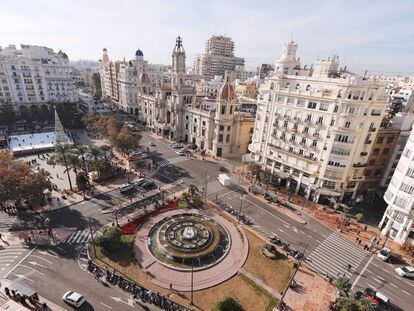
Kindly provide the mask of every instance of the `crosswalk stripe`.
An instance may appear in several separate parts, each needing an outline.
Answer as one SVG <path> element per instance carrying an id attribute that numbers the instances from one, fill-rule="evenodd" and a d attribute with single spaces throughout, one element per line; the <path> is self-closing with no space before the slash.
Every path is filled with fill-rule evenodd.
<path id="1" fill-rule="evenodd" d="M 86 243 L 90 238 L 90 233 L 89 229 L 85 229 L 83 230 L 78 230 L 70 234 L 63 242 L 64 243 L 71 244 L 82 243 Z"/>
<path id="2" fill-rule="evenodd" d="M 350 250 L 346 249 L 341 249 L 335 244 L 328 241 L 327 241 L 325 245 L 325 246 L 329 246 L 325 248 L 324 251 L 330 254 L 334 257 L 343 257 L 352 260 L 357 260 L 365 257 L 365 254 L 361 255 L 357 255 L 351 252 Z"/>

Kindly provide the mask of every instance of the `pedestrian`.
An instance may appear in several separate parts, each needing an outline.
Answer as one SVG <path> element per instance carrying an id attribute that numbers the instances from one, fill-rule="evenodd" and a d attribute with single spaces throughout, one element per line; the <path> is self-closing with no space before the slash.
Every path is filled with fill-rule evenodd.
<path id="1" fill-rule="evenodd" d="M 0 232 L 0 240 L 4 240 L 2 238 L 2 234 Z"/>
<path id="2" fill-rule="evenodd" d="M 348 264 L 347 269 L 347 271 L 350 271 L 352 267 L 351 264 Z"/>
<path id="3" fill-rule="evenodd" d="M 358 243 L 359 239 L 359 237 L 356 237 L 356 243 Z"/>
<path id="4" fill-rule="evenodd" d="M 360 228 L 357 232 L 358 237 L 360 234 L 361 230 Z"/>
<path id="5" fill-rule="evenodd" d="M 368 227 L 367 226 L 366 224 L 364 227 L 364 231 L 366 232 Z"/>
<path id="6" fill-rule="evenodd" d="M 360 245 L 362 241 L 361 237 L 360 239 L 359 237 L 358 244 L 359 245 Z"/>

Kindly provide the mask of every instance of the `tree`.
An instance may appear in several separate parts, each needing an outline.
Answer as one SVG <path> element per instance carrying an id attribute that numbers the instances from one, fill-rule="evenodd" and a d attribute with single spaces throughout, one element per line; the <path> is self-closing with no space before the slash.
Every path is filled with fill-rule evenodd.
<path id="1" fill-rule="evenodd" d="M 125 154 L 127 154 L 131 151 L 136 149 L 139 145 L 139 141 L 141 137 L 141 135 L 134 133 L 131 128 L 127 125 L 125 124 L 117 135 L 113 142 L 114 146 L 120 151 Z"/>
<path id="2" fill-rule="evenodd" d="M 336 306 L 337 306 L 336 310 L 345 311 L 371 311 L 375 310 L 371 303 L 369 301 L 365 300 L 356 300 L 352 298 L 344 296 L 340 297 L 336 300 Z"/>
<path id="3" fill-rule="evenodd" d="M 108 253 L 112 251 L 116 250 L 122 247 L 122 242 L 121 238 L 122 234 L 119 228 L 117 227 L 115 227 L 105 228 L 103 234 L 96 239 L 96 244 L 102 248 L 104 252 Z"/>
<path id="4" fill-rule="evenodd" d="M 349 297 L 349 293 L 351 290 L 352 285 L 350 284 L 349 279 L 344 276 L 341 276 L 336 279 L 335 284 L 336 289 L 343 295 L 347 297 Z"/>
<path id="5" fill-rule="evenodd" d="M 55 147 L 55 153 L 57 157 L 57 158 L 62 160 L 65 167 L 69 183 L 71 191 L 73 191 L 72 183 L 71 180 L 69 172 L 68 162 L 67 160 L 67 156 L 69 153 L 69 149 L 68 145 L 64 145 L 58 144 Z"/>
<path id="6" fill-rule="evenodd" d="M 79 172 L 76 177 L 76 182 L 79 190 L 83 191 L 89 189 L 90 187 L 90 183 L 88 174 L 86 172 L 82 171 L 83 172 Z"/>
<path id="7" fill-rule="evenodd" d="M 8 102 L 1 106 L 0 107 L 0 111 L 1 119 L 8 125 L 14 124 L 16 119 L 16 114 L 13 105 L 10 103 Z"/>
<path id="8" fill-rule="evenodd" d="M 89 85 L 90 89 L 94 96 L 98 96 L 100 97 L 102 95 L 101 86 L 100 74 L 98 73 L 92 73 L 92 74 L 89 81 Z"/>
<path id="9" fill-rule="evenodd" d="M 254 178 L 258 178 L 261 171 L 262 170 L 260 165 L 256 163 L 250 163 L 248 166 L 248 170 Z"/>
<path id="10" fill-rule="evenodd" d="M 228 297 L 223 300 L 214 304 L 212 308 L 213 311 L 243 311 L 244 309 L 234 298 Z"/>
<path id="11" fill-rule="evenodd" d="M 96 170 L 98 175 L 98 179 L 99 179 L 101 170 L 103 166 L 102 165 L 102 159 L 101 161 L 102 152 L 98 147 L 94 146 L 92 146 L 89 151 L 92 157 L 92 167 Z"/>
<path id="12" fill-rule="evenodd" d="M 362 221 L 364 216 L 363 213 L 357 213 L 355 216 L 356 220 L 359 222 L 361 222 Z"/>
<path id="13" fill-rule="evenodd" d="M 85 154 L 87 153 L 87 147 L 81 144 L 77 144 L 74 150 L 74 153 L 77 157 L 81 157 L 83 164 L 85 173 L 86 172 L 88 172 L 87 165 L 85 158 Z"/>

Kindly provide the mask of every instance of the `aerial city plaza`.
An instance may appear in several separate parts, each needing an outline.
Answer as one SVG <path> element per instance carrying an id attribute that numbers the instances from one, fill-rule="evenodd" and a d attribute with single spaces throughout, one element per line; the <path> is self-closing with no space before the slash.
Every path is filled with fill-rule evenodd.
<path id="1" fill-rule="evenodd" d="M 3 3 L 0 18 L 0 46 L 0 310 L 150 310 L 275 311 L 279 310 L 330 311 L 414 310 L 414 71 L 412 37 L 414 5 L 408 1 L 365 3 L 352 0 L 345 2 L 234 2 L 123 1 L 119 2 L 74 1 L 57 4 L 41 0 Z"/>

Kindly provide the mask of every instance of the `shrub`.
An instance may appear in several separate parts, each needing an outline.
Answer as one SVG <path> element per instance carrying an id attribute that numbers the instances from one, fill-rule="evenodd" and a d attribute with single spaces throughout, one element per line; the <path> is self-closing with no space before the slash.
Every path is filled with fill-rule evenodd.
<path id="1" fill-rule="evenodd" d="M 364 215 L 361 213 L 357 213 L 355 216 L 356 220 L 359 222 L 361 222 L 363 218 Z"/>
<path id="2" fill-rule="evenodd" d="M 122 234 L 119 228 L 115 227 L 110 227 L 112 228 L 105 228 L 103 234 L 100 236 L 95 240 L 97 245 L 101 247 L 103 251 L 107 253 L 118 249 L 123 246 L 121 245 L 123 244 L 121 239 L 122 235 Z"/>
<path id="3" fill-rule="evenodd" d="M 242 306 L 234 299 L 230 297 L 228 297 L 221 301 L 214 304 L 212 308 L 212 311 L 242 311 L 244 310 Z"/>

